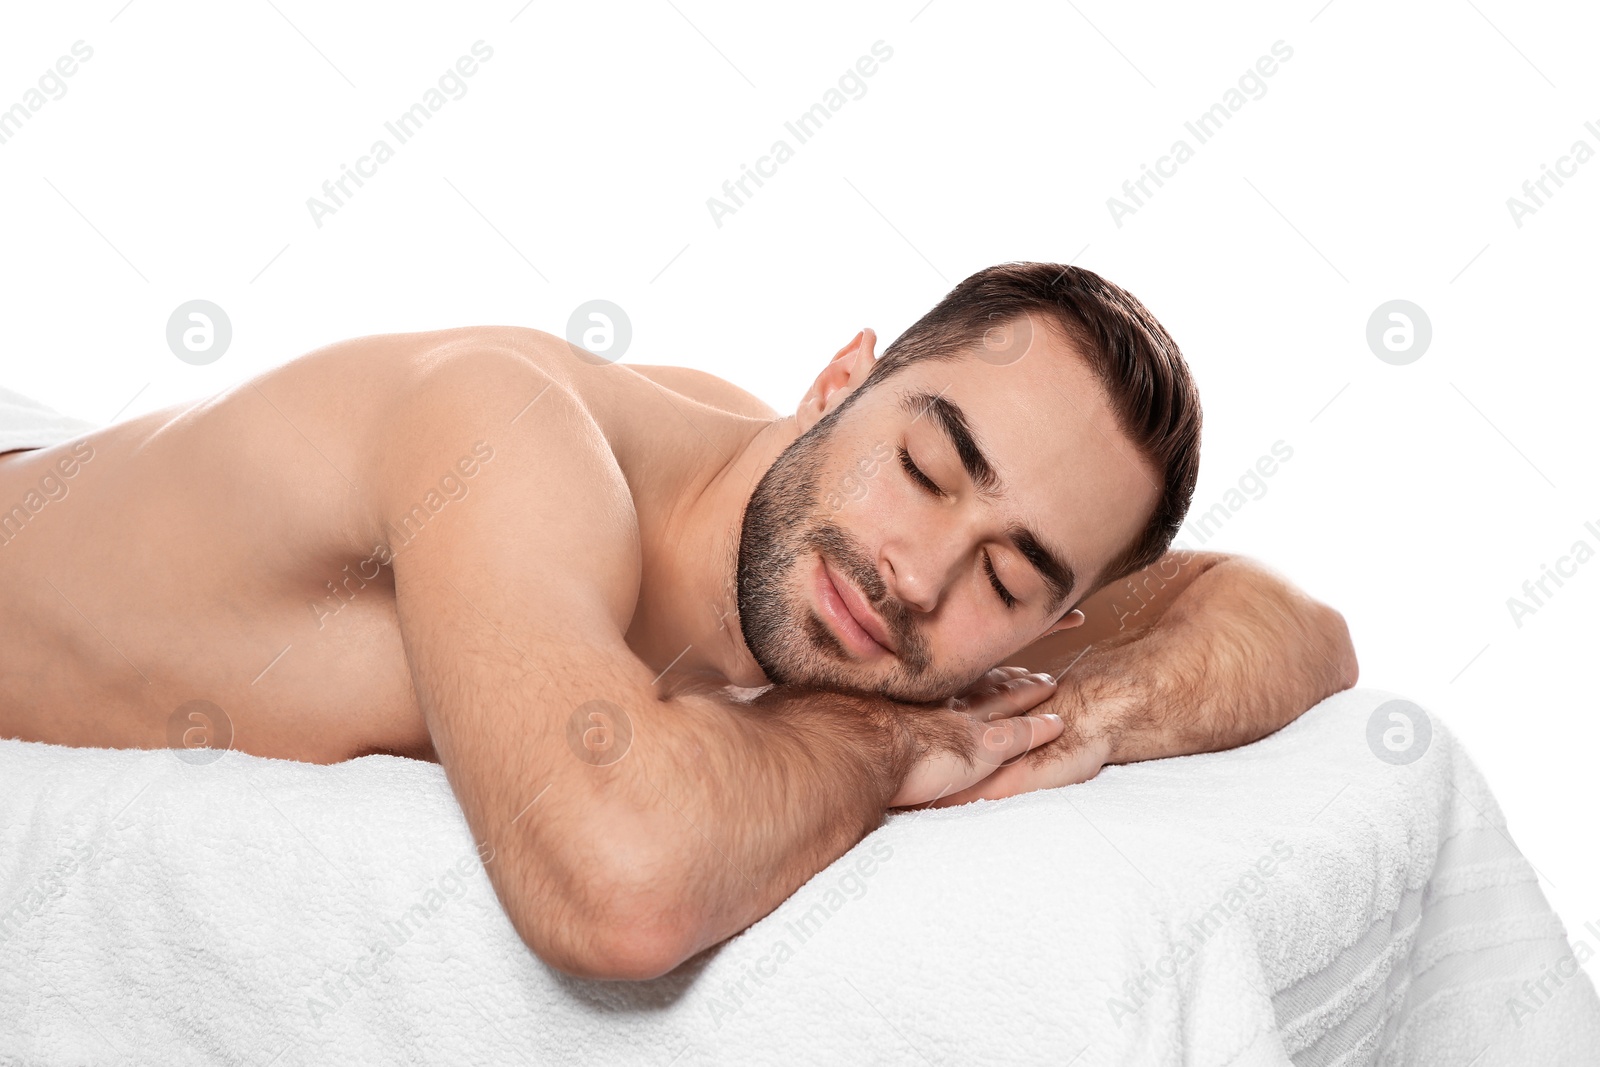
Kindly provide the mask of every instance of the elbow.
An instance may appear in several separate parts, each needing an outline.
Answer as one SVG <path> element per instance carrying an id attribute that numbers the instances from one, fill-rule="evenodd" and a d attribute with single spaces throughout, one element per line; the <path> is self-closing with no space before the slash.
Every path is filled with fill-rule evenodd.
<path id="1" fill-rule="evenodd" d="M 657 978 L 672 971 L 695 951 L 687 909 L 678 905 L 683 898 L 666 888 L 676 881 L 664 876 L 658 864 L 629 862 L 613 857 L 617 861 L 592 864 L 586 871 L 563 880 L 569 888 L 559 901 L 531 901 L 510 918 L 524 943 L 549 966 L 571 976 L 588 980 L 639 981 Z"/>
<path id="2" fill-rule="evenodd" d="M 518 930 L 527 946 L 549 966 L 575 978 L 606 981 L 641 981 L 661 977 L 676 968 L 690 953 L 683 951 L 681 939 L 672 931 L 657 930 L 626 915 L 613 920 L 581 924 L 554 934 L 544 930 Z"/>
<path id="3" fill-rule="evenodd" d="M 1331 692 L 1338 692 L 1354 687 L 1359 679 L 1359 664 L 1345 617 L 1335 609 L 1327 606 L 1325 628 L 1331 647 L 1330 659 L 1334 665 L 1334 687 Z"/>

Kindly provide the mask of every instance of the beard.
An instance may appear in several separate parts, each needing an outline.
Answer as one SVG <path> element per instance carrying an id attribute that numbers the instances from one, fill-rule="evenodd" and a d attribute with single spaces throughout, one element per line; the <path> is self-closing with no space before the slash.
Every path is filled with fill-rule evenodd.
<path id="1" fill-rule="evenodd" d="M 817 488 L 835 421 L 849 406 L 848 400 L 791 443 L 775 460 L 754 489 L 743 514 L 736 564 L 738 619 L 745 644 L 769 681 L 912 702 L 940 701 L 961 692 L 977 677 L 933 669 L 927 640 L 915 624 L 912 611 L 890 595 L 871 555 L 847 530 L 823 517 Z M 899 651 L 894 662 L 875 679 L 868 675 L 808 602 L 808 590 L 799 580 L 802 559 L 819 554 L 834 571 L 854 584 L 881 617 Z"/>

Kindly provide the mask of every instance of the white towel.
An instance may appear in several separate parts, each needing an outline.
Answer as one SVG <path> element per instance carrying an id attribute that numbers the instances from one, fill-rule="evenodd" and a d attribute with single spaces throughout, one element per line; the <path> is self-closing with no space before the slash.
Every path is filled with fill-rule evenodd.
<path id="1" fill-rule="evenodd" d="M 1422 758 L 1404 764 L 1384 760 L 1369 720 L 1394 695 L 1364 688 L 1332 697 L 1271 738 L 1233 751 L 1111 768 L 1081 785 L 948 809 L 898 814 L 749 930 L 658 981 L 637 984 L 580 982 L 551 971 L 521 945 L 495 898 L 440 767 L 385 755 L 325 766 L 226 754 L 212 764 L 188 764 L 169 751 L 90 750 L 0 741 L 0 1064 L 582 1064 L 1001 1063 L 1209 1065 L 1571 1065 L 1600 1063 L 1600 1001 L 1580 963 L 1600 944 L 1600 922 L 1566 937 L 1477 770 L 1435 715 Z"/>
<path id="2" fill-rule="evenodd" d="M 98 428 L 97 424 L 62 414 L 47 406 L 19 393 L 0 387 L 0 453 L 14 450 L 46 447 Z"/>

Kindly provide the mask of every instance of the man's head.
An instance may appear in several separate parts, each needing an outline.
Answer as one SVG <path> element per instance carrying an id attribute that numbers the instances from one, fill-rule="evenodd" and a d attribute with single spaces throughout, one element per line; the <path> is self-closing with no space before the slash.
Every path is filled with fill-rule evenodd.
<path id="1" fill-rule="evenodd" d="M 1198 395 L 1177 345 L 1133 296 L 1087 270 L 1058 264 L 1014 263 L 989 268 L 965 279 L 875 360 L 871 331 L 863 331 L 834 357 L 802 400 L 795 416 L 798 436 L 775 460 L 751 494 L 742 522 L 737 571 L 738 609 L 745 644 L 770 680 L 919 701 L 947 698 L 1043 635 L 1083 621 L 1073 606 L 1098 589 L 1152 563 L 1167 550 L 1189 507 L 1198 471 L 1201 414 Z"/>

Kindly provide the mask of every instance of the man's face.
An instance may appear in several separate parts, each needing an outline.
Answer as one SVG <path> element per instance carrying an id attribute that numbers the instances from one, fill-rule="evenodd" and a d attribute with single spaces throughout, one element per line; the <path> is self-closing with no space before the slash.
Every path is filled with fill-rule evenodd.
<path id="1" fill-rule="evenodd" d="M 1004 328 L 1024 334 L 1025 357 L 990 360 L 981 353 L 955 360 L 912 364 L 828 413 L 780 454 L 756 487 L 745 510 L 738 555 L 738 609 L 745 643 L 770 681 L 881 695 L 908 702 L 939 701 L 964 690 L 988 669 L 1045 635 L 1143 529 L 1160 496 L 1158 476 L 1117 427 L 1103 390 L 1066 339 L 1035 316 Z"/>

